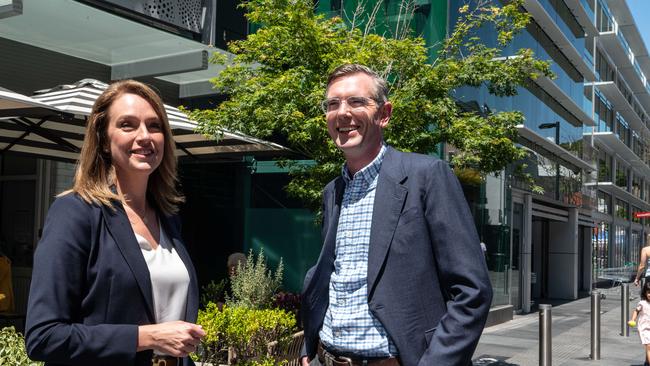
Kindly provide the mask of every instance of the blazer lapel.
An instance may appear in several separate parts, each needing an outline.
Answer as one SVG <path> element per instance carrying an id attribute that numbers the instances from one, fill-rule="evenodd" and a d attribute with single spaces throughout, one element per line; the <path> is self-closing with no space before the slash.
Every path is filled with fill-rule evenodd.
<path id="1" fill-rule="evenodd" d="M 114 202 L 115 210 L 102 205 L 102 209 L 106 224 L 110 233 L 128 265 L 133 273 L 135 279 L 140 289 L 148 310 L 148 316 L 151 322 L 155 322 L 155 317 L 153 309 L 153 300 L 152 289 L 149 271 L 136 239 L 133 231 L 123 207 L 120 202 Z"/>
<path id="2" fill-rule="evenodd" d="M 180 233 L 177 230 L 177 226 L 174 226 L 170 217 L 163 217 L 161 220 L 163 227 L 167 234 L 172 240 L 175 249 L 185 266 L 190 276 L 190 283 L 188 291 L 186 306 L 185 320 L 191 322 L 196 322 L 196 311 L 198 308 L 198 283 L 195 270 L 190 256 L 181 239 Z"/>
<path id="3" fill-rule="evenodd" d="M 384 263 L 394 235 L 398 220 L 403 208 L 408 191 L 402 184 L 406 178 L 403 173 L 399 175 L 402 171 L 399 156 L 395 150 L 389 147 L 381 166 L 376 189 L 369 245 L 367 281 L 368 285 L 368 300 L 372 298 L 377 278 Z"/>
<path id="4" fill-rule="evenodd" d="M 345 185 L 343 179 L 339 177 L 335 181 L 332 189 L 324 193 L 325 204 L 323 214 L 324 226 L 322 232 L 323 247 L 321 255 L 316 265 L 317 269 L 311 279 L 309 284 L 305 284 L 307 288 L 321 289 L 323 288 L 328 289 L 330 277 L 332 271 L 335 258 L 336 238 L 336 234 L 341 204 Z M 327 291 L 323 294 L 319 291 L 315 291 L 311 293 L 312 304 L 317 304 L 324 303 L 318 299 L 323 297 L 327 299 Z"/>
<path id="5" fill-rule="evenodd" d="M 326 258 L 331 265 L 335 261 L 336 237 L 338 223 L 345 186 L 344 180 L 340 177 L 335 181 L 333 193 L 329 196 L 328 223 L 328 227 L 325 232 L 325 251 L 328 255 Z"/>

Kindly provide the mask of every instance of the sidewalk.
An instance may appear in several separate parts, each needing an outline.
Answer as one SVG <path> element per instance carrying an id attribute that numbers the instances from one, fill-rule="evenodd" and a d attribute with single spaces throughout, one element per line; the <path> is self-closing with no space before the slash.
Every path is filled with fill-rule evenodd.
<path id="1" fill-rule="evenodd" d="M 552 366 L 564 365 L 569 366 L 606 365 L 643 366 L 644 352 L 636 328 L 630 328 L 630 337 L 620 337 L 621 298 L 620 287 L 600 290 L 607 297 L 601 300 L 601 335 L 600 360 L 596 361 L 590 359 L 591 348 L 590 331 L 590 296 L 552 307 Z M 539 312 L 514 317 L 513 321 L 485 328 L 473 357 L 474 366 L 537 366 L 539 362 L 538 344 L 539 332 Z M 638 300 L 638 288 L 630 285 L 630 315 Z"/>

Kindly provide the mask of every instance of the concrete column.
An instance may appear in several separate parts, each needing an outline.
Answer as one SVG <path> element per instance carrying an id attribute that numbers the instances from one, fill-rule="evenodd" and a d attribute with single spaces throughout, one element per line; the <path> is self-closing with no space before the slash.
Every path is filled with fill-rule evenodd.
<path id="1" fill-rule="evenodd" d="M 591 227 L 583 227 L 578 230 L 584 230 L 583 242 L 578 245 L 583 245 L 583 249 L 582 254 L 583 258 L 579 259 L 583 261 L 583 282 L 582 287 L 585 289 L 591 289 L 592 287 L 593 255 L 593 247 L 592 242 Z"/>
<path id="2" fill-rule="evenodd" d="M 549 226 L 549 261 L 548 276 L 549 282 L 548 291 L 548 295 L 553 298 L 568 299 L 577 299 L 579 286 L 578 281 L 578 244 L 578 208 L 568 208 L 569 216 L 568 222 L 551 222 Z"/>
<path id="3" fill-rule="evenodd" d="M 532 257 L 532 194 L 524 194 L 523 215 L 523 222 L 521 256 L 521 262 L 520 275 L 522 279 L 520 291 L 521 291 L 522 310 L 525 314 L 530 312 L 531 294 L 531 279 Z"/>

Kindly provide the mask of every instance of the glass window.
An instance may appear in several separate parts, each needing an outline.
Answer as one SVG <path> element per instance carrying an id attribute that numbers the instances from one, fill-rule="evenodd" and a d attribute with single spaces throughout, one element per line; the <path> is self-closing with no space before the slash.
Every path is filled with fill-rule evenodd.
<path id="1" fill-rule="evenodd" d="M 628 232 L 625 226 L 616 225 L 614 243 L 610 256 L 609 263 L 610 267 L 622 267 L 625 265 L 626 261 L 628 246 L 628 238 L 627 234 Z"/>
<path id="2" fill-rule="evenodd" d="M 633 222 L 637 223 L 641 223 L 641 218 L 637 218 L 636 215 L 641 211 L 638 207 L 634 206 L 632 206 L 632 215 L 631 217 Z"/>
<path id="3" fill-rule="evenodd" d="M 640 177 L 635 174 L 633 175 L 632 184 L 632 192 L 636 197 L 641 198 L 642 198 L 642 186 Z"/>
<path id="4" fill-rule="evenodd" d="M 639 263 L 640 256 L 640 252 L 642 247 L 642 236 L 640 232 L 634 230 L 631 232 L 630 245 L 630 250 L 627 257 L 627 264 L 635 264 Z"/>
<path id="5" fill-rule="evenodd" d="M 598 48 L 596 55 L 596 71 L 597 75 L 600 81 L 615 81 L 615 71 L 610 65 L 607 59 L 602 52 Z"/>
<path id="6" fill-rule="evenodd" d="M 604 268 L 608 268 L 608 262 L 609 240 L 610 224 L 605 222 L 599 222 L 597 226 L 592 229 L 592 244 L 593 254 L 592 258 L 593 262 L 592 268 L 596 271 Z"/>
<path id="7" fill-rule="evenodd" d="M 607 214 L 611 214 L 611 195 L 608 194 L 602 191 L 598 191 L 597 196 L 598 208 L 598 212 L 604 213 Z"/>
<path id="8" fill-rule="evenodd" d="M 629 220 L 629 207 L 628 203 L 620 199 L 616 199 L 616 216 L 620 218 L 627 219 Z"/>
<path id="9" fill-rule="evenodd" d="M 596 91 L 596 105 L 595 105 L 597 117 L 598 127 L 598 132 L 609 132 L 614 130 L 613 122 L 614 120 L 614 113 L 610 105 L 604 97 L 599 93 L 601 92 Z"/>
<path id="10" fill-rule="evenodd" d="M 611 182 L 612 178 L 611 179 L 612 173 L 612 158 L 604 151 L 600 150 L 598 153 L 598 181 L 603 182 Z"/>
<path id="11" fill-rule="evenodd" d="M 600 32 L 609 32 L 613 31 L 613 23 L 610 15 L 608 10 L 603 3 L 599 0 L 597 6 L 597 17 L 596 15 L 597 23 L 597 27 Z"/>
<path id="12" fill-rule="evenodd" d="M 619 138 L 625 145 L 630 146 L 629 132 L 629 128 L 627 123 L 621 116 L 617 114 L 617 116 L 616 120 L 617 124 L 616 133 Z"/>
<path id="13" fill-rule="evenodd" d="M 617 161 L 616 174 L 615 184 L 620 187 L 627 190 L 628 178 L 628 169 L 619 161 Z"/>

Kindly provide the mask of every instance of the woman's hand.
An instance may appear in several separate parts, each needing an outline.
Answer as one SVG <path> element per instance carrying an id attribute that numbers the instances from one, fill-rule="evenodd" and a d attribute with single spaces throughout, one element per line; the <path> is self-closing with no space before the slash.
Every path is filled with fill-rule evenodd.
<path id="1" fill-rule="evenodd" d="M 138 344 L 137 351 L 152 349 L 161 353 L 175 357 L 184 357 L 193 352 L 195 352 L 201 338 L 205 336 L 203 329 L 198 325 L 182 321 L 170 322 L 140 326 L 138 328 Z"/>
<path id="2" fill-rule="evenodd" d="M 634 283 L 634 285 L 638 287 L 639 285 L 639 279 L 637 278 L 635 278 Z"/>

